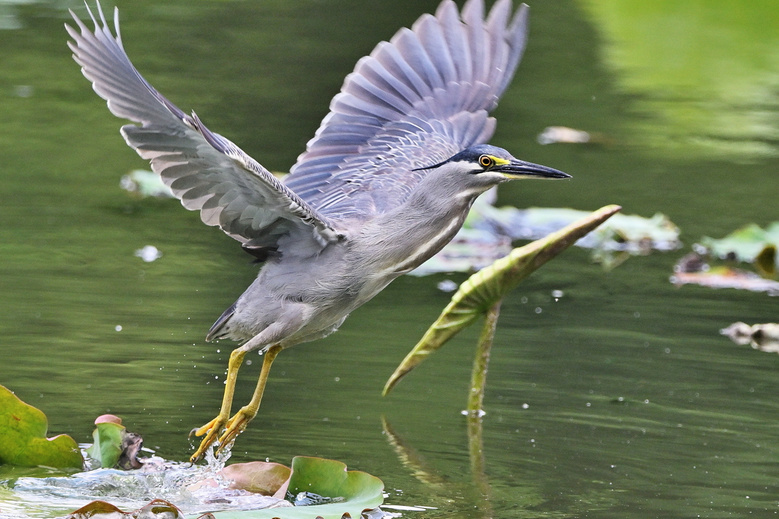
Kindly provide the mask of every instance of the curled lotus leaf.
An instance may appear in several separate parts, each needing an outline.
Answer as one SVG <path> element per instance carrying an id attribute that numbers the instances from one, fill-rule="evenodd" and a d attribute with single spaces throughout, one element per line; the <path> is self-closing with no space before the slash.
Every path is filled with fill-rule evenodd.
<path id="1" fill-rule="evenodd" d="M 545 237 L 518 248 L 513 249 L 509 254 L 471 276 L 462 284 L 440 316 L 427 331 L 422 338 L 396 369 L 385 385 L 383 393 L 385 396 L 399 380 L 460 331 L 488 312 L 493 305 L 497 304 L 523 280 L 549 260 L 555 257 L 616 213 L 622 209 L 618 205 L 608 205 L 590 214 Z"/>

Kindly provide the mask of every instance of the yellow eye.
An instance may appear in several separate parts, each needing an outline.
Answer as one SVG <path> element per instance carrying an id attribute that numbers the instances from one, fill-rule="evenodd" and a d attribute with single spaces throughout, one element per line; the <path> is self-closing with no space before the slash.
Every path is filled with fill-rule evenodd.
<path id="1" fill-rule="evenodd" d="M 479 163 L 482 167 L 486 169 L 494 165 L 495 163 L 494 159 L 491 156 L 487 155 L 481 155 L 479 158 Z"/>

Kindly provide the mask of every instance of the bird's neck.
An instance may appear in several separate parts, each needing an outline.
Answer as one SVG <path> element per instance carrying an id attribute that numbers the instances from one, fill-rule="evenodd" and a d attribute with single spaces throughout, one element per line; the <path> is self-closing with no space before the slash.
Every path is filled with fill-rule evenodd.
<path id="1" fill-rule="evenodd" d="M 371 253 L 377 265 L 382 265 L 386 271 L 402 274 L 414 269 L 441 250 L 456 234 L 461 227 L 475 198 L 482 192 L 479 190 L 452 197 L 450 193 L 443 193 L 438 190 L 416 189 L 407 201 L 399 208 L 378 217 L 365 228 L 363 234 L 372 249 Z"/>

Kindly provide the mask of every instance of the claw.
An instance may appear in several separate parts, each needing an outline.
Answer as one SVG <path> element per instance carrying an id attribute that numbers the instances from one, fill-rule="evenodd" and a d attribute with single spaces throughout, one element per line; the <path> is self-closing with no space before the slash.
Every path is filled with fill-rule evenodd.
<path id="1" fill-rule="evenodd" d="M 195 452 L 190 458 L 190 463 L 195 463 L 201 459 L 202 459 L 209 447 L 214 443 L 219 441 L 217 439 L 220 432 L 223 429 L 225 422 L 224 418 L 218 416 L 198 429 L 193 429 L 190 433 L 190 438 L 193 434 L 196 436 L 201 436 L 206 435 Z M 220 442 L 219 451 L 225 445 Z"/>
<path id="2" fill-rule="evenodd" d="M 235 440 L 246 428 L 248 424 L 254 417 L 257 413 L 252 413 L 245 408 L 241 409 L 228 421 L 222 434 L 218 440 L 219 446 L 216 453 L 219 454 L 224 449 L 232 445 Z"/>

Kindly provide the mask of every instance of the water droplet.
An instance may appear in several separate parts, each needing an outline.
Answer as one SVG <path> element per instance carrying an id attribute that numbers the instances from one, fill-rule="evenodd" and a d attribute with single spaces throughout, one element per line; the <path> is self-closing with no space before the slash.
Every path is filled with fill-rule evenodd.
<path id="1" fill-rule="evenodd" d="M 437 284 L 437 288 L 441 291 L 446 293 L 455 291 L 458 287 L 457 283 L 451 280 L 447 279 L 442 281 Z"/>

